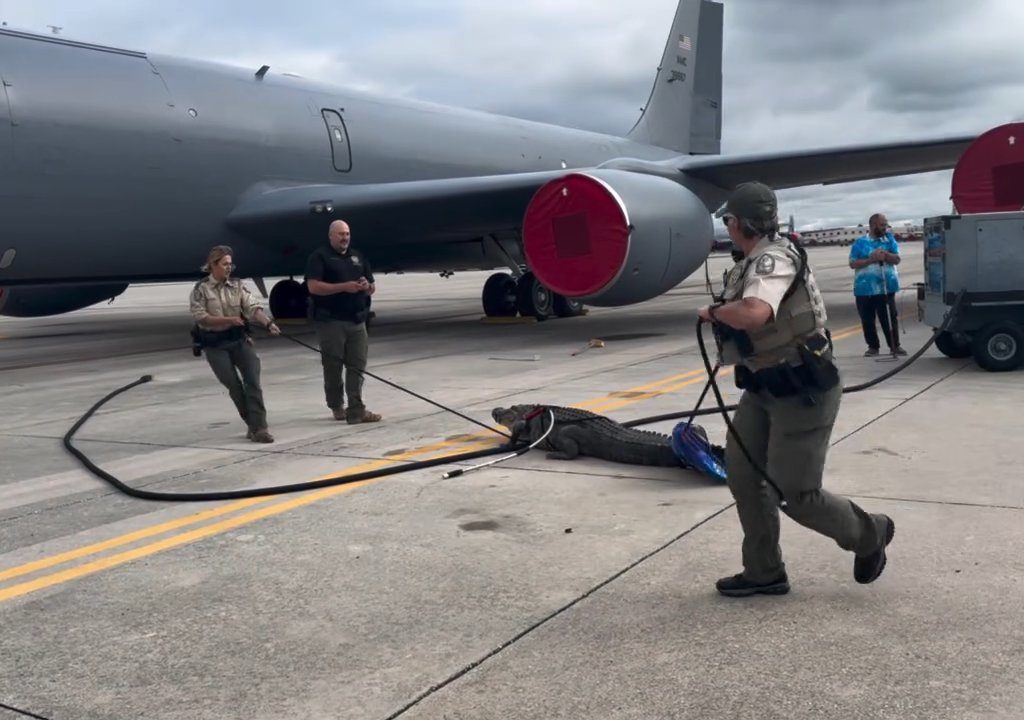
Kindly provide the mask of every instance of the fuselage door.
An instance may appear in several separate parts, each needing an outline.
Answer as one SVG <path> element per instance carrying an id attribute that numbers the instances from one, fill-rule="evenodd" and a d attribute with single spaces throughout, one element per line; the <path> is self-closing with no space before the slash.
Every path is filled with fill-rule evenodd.
<path id="1" fill-rule="evenodd" d="M 350 143 L 344 120 L 338 111 L 330 109 L 322 109 L 322 114 L 329 136 L 333 166 L 338 172 L 347 172 L 351 170 L 352 163 Z"/>

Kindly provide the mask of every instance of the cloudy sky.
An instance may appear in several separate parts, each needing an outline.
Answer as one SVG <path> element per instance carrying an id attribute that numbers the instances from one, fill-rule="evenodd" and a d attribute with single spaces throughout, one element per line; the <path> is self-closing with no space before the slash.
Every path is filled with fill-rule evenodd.
<path id="1" fill-rule="evenodd" d="M 507 0 L 304 0 L 300 2 L 203 0 L 0 0 L 0 18 L 12 27 L 49 32 L 48 25 L 59 25 L 64 36 L 149 51 L 218 60 L 254 68 L 263 65 L 334 83 L 621 135 L 632 126 L 647 98 L 677 0 Z M 725 0 L 723 153 L 780 150 L 977 132 L 1024 117 L 1024 45 L 1018 35 L 1024 24 L 1024 1 L 1014 0 Z M 780 192 L 781 215 L 795 214 L 798 229 L 864 222 L 873 211 L 885 211 L 893 224 L 950 211 L 950 171 L 883 180 Z"/>

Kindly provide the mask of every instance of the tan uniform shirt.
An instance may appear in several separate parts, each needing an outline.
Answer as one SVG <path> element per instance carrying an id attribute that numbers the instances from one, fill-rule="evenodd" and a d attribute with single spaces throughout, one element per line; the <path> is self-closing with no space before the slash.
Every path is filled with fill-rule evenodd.
<path id="1" fill-rule="evenodd" d="M 236 317 L 243 316 L 250 322 L 254 321 L 255 313 L 262 308 L 253 295 L 239 278 L 230 278 L 226 281 L 217 281 L 210 275 L 196 284 L 190 296 L 190 311 L 196 322 L 202 327 L 209 327 L 203 322 L 209 317 Z"/>
<path id="2" fill-rule="evenodd" d="M 791 320 L 809 310 L 813 313 L 813 325 L 800 334 L 806 336 L 825 327 L 827 316 L 822 296 L 809 267 L 806 275 L 805 290 L 797 289 L 783 304 L 783 298 L 796 277 L 800 263 L 789 249 L 789 242 L 763 238 L 739 264 L 740 268 L 729 272 L 723 298 L 726 302 L 749 298 L 757 298 L 767 303 L 772 310 L 772 318 L 764 328 L 749 333 L 756 347 L 761 346 L 765 351 L 745 360 L 744 364 L 754 369 L 771 365 L 782 359 L 794 359 L 794 353 L 785 349 L 797 338 L 796 328 L 791 326 Z"/>

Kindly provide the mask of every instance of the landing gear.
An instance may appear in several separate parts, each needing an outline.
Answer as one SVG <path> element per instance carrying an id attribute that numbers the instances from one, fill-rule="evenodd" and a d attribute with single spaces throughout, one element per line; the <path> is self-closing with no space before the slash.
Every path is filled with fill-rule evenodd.
<path id="1" fill-rule="evenodd" d="M 554 294 L 537 280 L 533 273 L 527 272 L 519 279 L 516 290 L 516 303 L 519 314 L 525 317 L 532 316 L 542 319 L 552 315 Z"/>
<path id="2" fill-rule="evenodd" d="M 517 311 L 516 298 L 516 281 L 509 273 L 495 273 L 489 277 L 484 286 L 482 296 L 482 300 L 485 313 L 488 317 L 510 317 L 515 316 Z"/>
<path id="3" fill-rule="evenodd" d="M 269 303 L 271 315 L 276 319 L 300 319 L 306 317 L 308 293 L 304 285 L 292 279 L 279 281 L 270 292 Z"/>
<path id="4" fill-rule="evenodd" d="M 584 306 L 580 301 L 562 296 L 553 292 L 539 282 L 533 273 L 527 271 L 517 279 L 508 273 L 496 273 L 490 276 L 483 287 L 482 300 L 485 313 L 488 317 L 513 317 L 518 314 L 524 317 L 534 317 L 542 320 L 554 316 L 565 318 L 584 315 Z"/>
<path id="5" fill-rule="evenodd" d="M 584 312 L 584 304 L 578 300 L 564 297 L 555 293 L 553 303 L 553 308 L 556 315 L 563 318 L 581 316 Z"/>

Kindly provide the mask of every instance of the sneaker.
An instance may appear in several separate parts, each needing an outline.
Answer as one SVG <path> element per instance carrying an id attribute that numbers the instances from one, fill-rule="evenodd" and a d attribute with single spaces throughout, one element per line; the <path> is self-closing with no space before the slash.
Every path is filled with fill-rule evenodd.
<path id="1" fill-rule="evenodd" d="M 354 424 L 378 422 L 382 419 L 381 415 L 368 411 L 364 410 L 361 415 L 353 415 L 347 418 L 348 424 Z"/>
<path id="2" fill-rule="evenodd" d="M 773 580 L 765 583 L 754 583 L 740 574 L 718 580 L 716 584 L 716 588 L 720 594 L 731 597 L 744 597 L 756 594 L 781 595 L 788 593 L 790 589 L 787 576 L 784 571 L 780 576 Z"/>
<path id="3" fill-rule="evenodd" d="M 336 408 L 332 408 L 332 414 L 334 419 L 338 421 L 345 420 L 347 417 L 343 406 Z"/>
<path id="4" fill-rule="evenodd" d="M 855 558 L 854 567 L 854 577 L 857 582 L 863 584 L 871 583 L 881 575 L 886 565 L 886 546 L 891 543 L 894 536 L 894 521 L 889 517 L 883 515 L 887 523 L 886 537 L 881 547 L 869 555 Z"/>
<path id="5" fill-rule="evenodd" d="M 906 350 L 899 346 L 892 350 L 892 354 L 895 356 L 905 356 L 908 354 Z"/>
<path id="6" fill-rule="evenodd" d="M 251 431 L 248 436 L 253 442 L 264 443 L 273 443 L 274 439 L 267 429 L 259 429 L 261 430 Z"/>
<path id="7" fill-rule="evenodd" d="M 864 357 L 870 357 L 879 355 L 879 349 L 875 348 L 870 348 L 864 353 Z"/>

